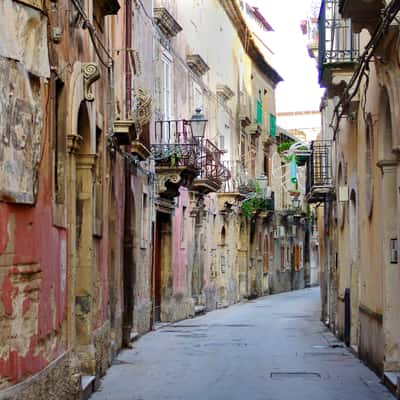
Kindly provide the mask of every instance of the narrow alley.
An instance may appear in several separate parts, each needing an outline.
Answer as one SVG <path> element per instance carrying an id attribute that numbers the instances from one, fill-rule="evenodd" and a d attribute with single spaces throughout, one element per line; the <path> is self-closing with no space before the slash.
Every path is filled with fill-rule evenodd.
<path id="1" fill-rule="evenodd" d="M 146 335 L 133 344 L 133 348 L 120 353 L 102 381 L 99 391 L 93 395 L 92 400 L 158 400 L 162 399 L 185 400 L 190 399 L 225 400 L 284 400 L 288 399 L 327 400 L 381 400 L 393 398 L 375 375 L 355 357 L 319 321 L 320 311 L 319 288 L 313 288 L 263 298 L 214 311 L 200 317 L 168 325 Z"/>

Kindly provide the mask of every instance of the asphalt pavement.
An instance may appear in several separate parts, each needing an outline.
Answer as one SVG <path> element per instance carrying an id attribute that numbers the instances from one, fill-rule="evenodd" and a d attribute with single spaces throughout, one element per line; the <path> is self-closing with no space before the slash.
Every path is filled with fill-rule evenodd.
<path id="1" fill-rule="evenodd" d="M 298 291 L 265 297 L 208 313 L 202 316 L 165 326 L 142 337 L 133 344 L 133 349 L 125 350 L 120 353 L 102 381 L 100 389 L 92 396 L 93 400 L 261 400 L 382 400 L 394 398 L 381 383 L 378 377 L 361 362 L 340 342 L 327 329 L 319 320 L 320 311 L 319 288 L 312 288 Z"/>

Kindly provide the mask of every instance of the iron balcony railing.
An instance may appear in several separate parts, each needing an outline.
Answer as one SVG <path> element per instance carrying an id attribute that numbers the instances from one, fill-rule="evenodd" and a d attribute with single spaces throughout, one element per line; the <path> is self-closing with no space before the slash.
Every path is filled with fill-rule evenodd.
<path id="1" fill-rule="evenodd" d="M 208 139 L 201 137 L 194 137 L 192 133 L 191 122 L 187 120 L 170 120 L 166 121 L 155 121 L 155 140 L 151 147 L 152 154 L 158 166 L 172 167 L 186 167 L 197 171 L 197 178 L 204 180 L 215 180 L 222 183 L 230 178 L 230 172 L 221 161 L 221 155 L 224 153 Z"/>
<path id="2" fill-rule="evenodd" d="M 306 194 L 311 195 L 312 197 L 314 193 L 324 194 L 333 187 L 332 164 L 332 140 L 319 140 L 311 142 L 311 154 L 307 162 Z"/>
<path id="3" fill-rule="evenodd" d="M 220 192 L 225 193 L 240 193 L 245 186 L 246 188 L 249 181 L 246 170 L 241 161 L 235 161 L 224 161 L 222 162 L 226 169 L 230 171 L 230 178 L 225 181 L 220 191 Z"/>
<path id="4" fill-rule="evenodd" d="M 186 120 L 170 120 L 166 121 L 155 121 L 155 138 L 154 142 L 151 146 L 151 152 L 158 166 L 183 167 L 197 168 L 197 150 L 198 146 L 194 137 L 193 138 L 190 121 Z"/>
<path id="5" fill-rule="evenodd" d="M 197 144 L 198 148 L 197 155 L 198 155 L 197 162 L 197 166 L 200 172 L 198 178 L 204 180 L 214 180 L 222 182 L 220 183 L 227 181 L 231 175 L 229 170 L 221 161 L 221 156 L 224 152 L 219 149 L 216 145 L 209 140 L 205 138 L 197 138 Z"/>
<path id="6" fill-rule="evenodd" d="M 339 0 L 323 0 L 321 6 L 319 18 L 319 41 L 318 58 L 319 80 L 321 84 L 326 68 L 333 67 L 338 67 L 344 64 L 352 64 L 358 62 L 360 53 L 359 50 L 360 45 L 359 34 L 352 33 L 351 21 L 348 19 L 343 19 L 339 12 Z"/>

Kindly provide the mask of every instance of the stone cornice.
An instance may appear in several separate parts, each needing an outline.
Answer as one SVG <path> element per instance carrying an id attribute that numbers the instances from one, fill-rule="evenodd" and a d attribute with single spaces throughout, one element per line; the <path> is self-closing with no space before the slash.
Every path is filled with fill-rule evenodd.
<path id="1" fill-rule="evenodd" d="M 235 95 L 234 93 L 229 86 L 222 84 L 218 84 L 216 89 L 217 95 L 223 99 L 224 101 L 228 101 L 229 100 Z"/>
<path id="2" fill-rule="evenodd" d="M 197 54 L 191 54 L 186 56 L 186 60 L 187 64 L 192 71 L 198 76 L 200 77 L 204 75 L 210 68 L 201 56 Z"/>
<path id="3" fill-rule="evenodd" d="M 230 19 L 237 32 L 242 44 L 248 55 L 266 76 L 276 85 L 283 80 L 277 71 L 268 63 L 256 44 L 252 36 L 252 33 L 247 25 L 237 0 L 218 0 Z"/>
<path id="4" fill-rule="evenodd" d="M 155 7 L 154 10 L 154 20 L 162 32 L 170 39 L 175 36 L 181 31 L 182 31 L 182 27 L 178 23 L 165 7 Z"/>

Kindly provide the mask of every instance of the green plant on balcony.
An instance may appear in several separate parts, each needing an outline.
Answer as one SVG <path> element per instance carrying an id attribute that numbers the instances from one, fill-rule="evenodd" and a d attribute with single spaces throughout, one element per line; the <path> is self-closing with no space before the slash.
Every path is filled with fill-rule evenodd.
<path id="1" fill-rule="evenodd" d="M 277 150 L 279 154 L 281 154 L 288 150 L 290 150 L 289 149 L 293 143 L 294 142 L 288 141 L 284 141 L 277 146 Z"/>
<path id="2" fill-rule="evenodd" d="M 273 200 L 270 198 L 266 198 L 261 195 L 257 193 L 252 197 L 243 201 L 241 205 L 241 208 L 244 216 L 248 217 L 259 212 L 266 211 L 271 211 L 273 208 Z"/>

